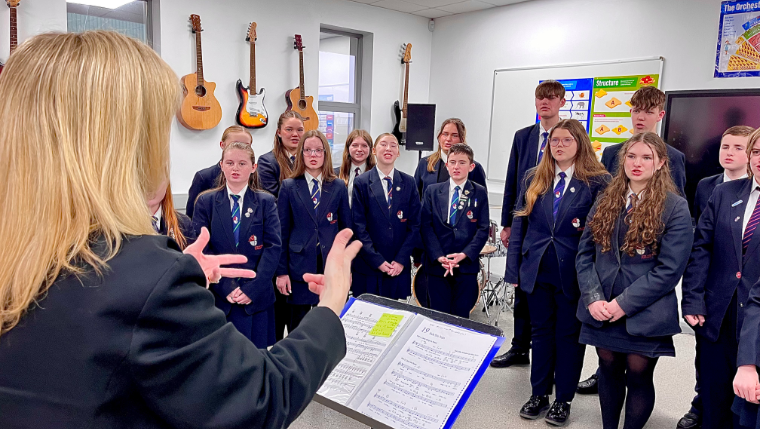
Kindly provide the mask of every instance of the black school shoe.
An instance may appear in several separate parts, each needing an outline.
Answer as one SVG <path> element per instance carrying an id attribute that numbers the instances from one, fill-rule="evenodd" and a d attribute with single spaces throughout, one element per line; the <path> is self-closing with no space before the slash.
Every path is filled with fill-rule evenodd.
<path id="1" fill-rule="evenodd" d="M 530 363 L 529 356 L 528 352 L 523 352 L 516 350 L 511 349 L 507 352 L 494 358 L 490 364 L 490 366 L 497 368 L 501 368 L 508 367 L 514 365 L 527 365 Z"/>
<path id="2" fill-rule="evenodd" d="M 677 429 L 697 429 L 701 428 L 701 424 L 699 416 L 692 412 L 688 412 L 678 421 L 677 425 Z"/>
<path id="3" fill-rule="evenodd" d="M 535 420 L 541 417 L 544 412 L 549 409 L 549 401 L 548 396 L 538 396 L 532 395 L 529 400 L 522 407 L 519 413 L 521 417 L 526 419 Z"/>
<path id="4" fill-rule="evenodd" d="M 594 373 L 591 377 L 578 383 L 576 390 L 577 394 L 598 394 L 598 374 Z"/>
<path id="5" fill-rule="evenodd" d="M 555 426 L 564 426 L 568 423 L 568 419 L 570 414 L 570 403 L 561 401 L 554 401 L 545 417 L 545 421 L 549 424 Z"/>

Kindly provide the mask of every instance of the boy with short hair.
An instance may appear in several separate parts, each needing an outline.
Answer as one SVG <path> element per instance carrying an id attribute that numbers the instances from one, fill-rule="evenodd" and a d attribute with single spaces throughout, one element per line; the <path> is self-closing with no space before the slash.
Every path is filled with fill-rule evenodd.
<path id="1" fill-rule="evenodd" d="M 424 266 L 427 274 L 431 308 L 440 311 L 468 319 L 471 310 L 477 302 L 479 293 L 477 275 L 480 269 L 479 259 L 480 253 L 488 238 L 490 221 L 487 189 L 482 186 L 469 180 L 468 173 L 475 168 L 473 152 L 468 145 L 460 143 L 451 146 L 446 165 L 451 178 L 446 182 L 429 185 L 425 191 L 421 216 L 421 232 L 426 260 Z"/>

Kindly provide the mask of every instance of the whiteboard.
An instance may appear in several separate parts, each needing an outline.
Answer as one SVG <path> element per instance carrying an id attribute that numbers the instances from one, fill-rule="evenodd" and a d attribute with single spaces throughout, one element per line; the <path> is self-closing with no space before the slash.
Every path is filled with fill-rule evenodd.
<path id="1" fill-rule="evenodd" d="M 493 80 L 492 106 L 487 171 L 488 180 L 504 182 L 510 153 L 515 132 L 534 123 L 536 116 L 534 101 L 534 92 L 537 85 L 543 80 L 578 79 L 600 77 L 659 74 L 658 85 L 663 81 L 663 57 L 654 57 L 619 61 L 517 68 L 495 70 Z"/>

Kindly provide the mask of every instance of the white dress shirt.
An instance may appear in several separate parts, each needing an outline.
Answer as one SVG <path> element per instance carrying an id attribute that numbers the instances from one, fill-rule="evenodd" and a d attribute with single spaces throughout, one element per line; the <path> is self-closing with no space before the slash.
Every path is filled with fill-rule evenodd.
<path id="1" fill-rule="evenodd" d="M 239 201 L 238 199 L 239 208 L 242 215 L 244 204 L 243 206 L 244 198 L 247 188 L 247 186 L 244 186 L 241 190 L 241 191 L 237 193 L 233 192 L 230 188 L 226 186 L 229 200 L 230 203 L 231 213 L 232 214 L 233 207 L 234 201 L 231 195 L 239 195 Z"/>
<path id="2" fill-rule="evenodd" d="M 313 179 L 316 179 L 318 183 L 318 188 L 322 193 L 322 175 L 321 173 L 318 177 L 314 177 L 307 172 L 305 171 L 304 175 L 307 181 L 309 190 L 310 191 L 310 195 L 312 195 L 313 191 Z"/>
<path id="3" fill-rule="evenodd" d="M 568 188 L 572 177 L 574 172 L 574 164 L 572 164 L 567 170 L 563 171 L 567 177 L 564 178 L 565 184 L 561 195 L 563 196 Z M 561 178 L 559 175 L 562 171 L 556 162 L 555 167 L 555 175 L 553 185 L 554 190 Z"/>
<path id="4" fill-rule="evenodd" d="M 467 180 L 467 179 L 462 182 L 463 183 L 458 184 L 457 185 L 451 177 L 449 180 L 449 185 L 448 208 L 448 212 L 447 210 L 448 215 L 449 215 L 451 204 L 452 199 L 455 191 L 455 187 L 458 186 L 460 187 L 459 192 L 459 198 L 463 196 L 464 187 Z"/>
<path id="5" fill-rule="evenodd" d="M 162 207 L 160 204 L 157 210 L 153 215 L 156 219 L 155 225 L 155 229 L 158 231 L 160 229 L 160 225 L 162 216 Z"/>
<path id="6" fill-rule="evenodd" d="M 748 178 L 748 174 L 746 173 L 745 173 L 737 179 L 731 179 L 724 171 L 723 173 L 723 183 L 728 182 L 734 180 L 739 180 Z"/>
<path id="7" fill-rule="evenodd" d="M 348 187 L 349 202 L 350 208 L 352 203 L 353 187 L 355 177 L 357 169 L 359 169 L 359 174 L 363 174 L 365 172 L 366 162 L 359 166 L 352 163 L 349 171 L 347 189 Z"/>
<path id="8" fill-rule="evenodd" d="M 541 135 L 547 131 L 548 135 L 546 143 L 546 150 L 550 144 L 550 140 L 549 131 L 544 129 L 541 123 L 538 123 L 539 127 L 539 136 L 537 149 L 537 153 L 535 157 L 535 163 L 536 163 L 542 148 L 543 135 Z"/>
<path id="9" fill-rule="evenodd" d="M 387 181 L 383 179 L 385 179 L 385 177 L 389 177 L 392 181 L 392 186 L 393 184 L 393 179 L 395 170 L 393 167 L 388 176 L 386 175 L 377 167 L 376 169 L 379 175 L 385 194 L 387 202 L 388 204 L 388 197 L 389 191 L 387 183 Z"/>
<path id="10" fill-rule="evenodd" d="M 442 161 L 446 164 L 447 164 L 447 154 L 442 150 L 440 150 L 440 156 Z"/>
<path id="11" fill-rule="evenodd" d="M 752 215 L 758 199 L 760 195 L 759 184 L 755 179 L 752 184 L 752 189 L 749 198 L 747 202 L 743 220 L 742 239 L 747 225 Z"/>

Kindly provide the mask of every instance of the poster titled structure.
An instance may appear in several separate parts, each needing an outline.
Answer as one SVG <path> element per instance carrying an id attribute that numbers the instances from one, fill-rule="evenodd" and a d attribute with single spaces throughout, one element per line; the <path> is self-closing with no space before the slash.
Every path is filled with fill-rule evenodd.
<path id="1" fill-rule="evenodd" d="M 716 61 L 714 74 L 716 78 L 741 77 L 760 77 L 760 0 L 748 0 L 746 1 L 725 1 L 721 3 L 721 7 L 718 38 L 716 50 Z"/>

